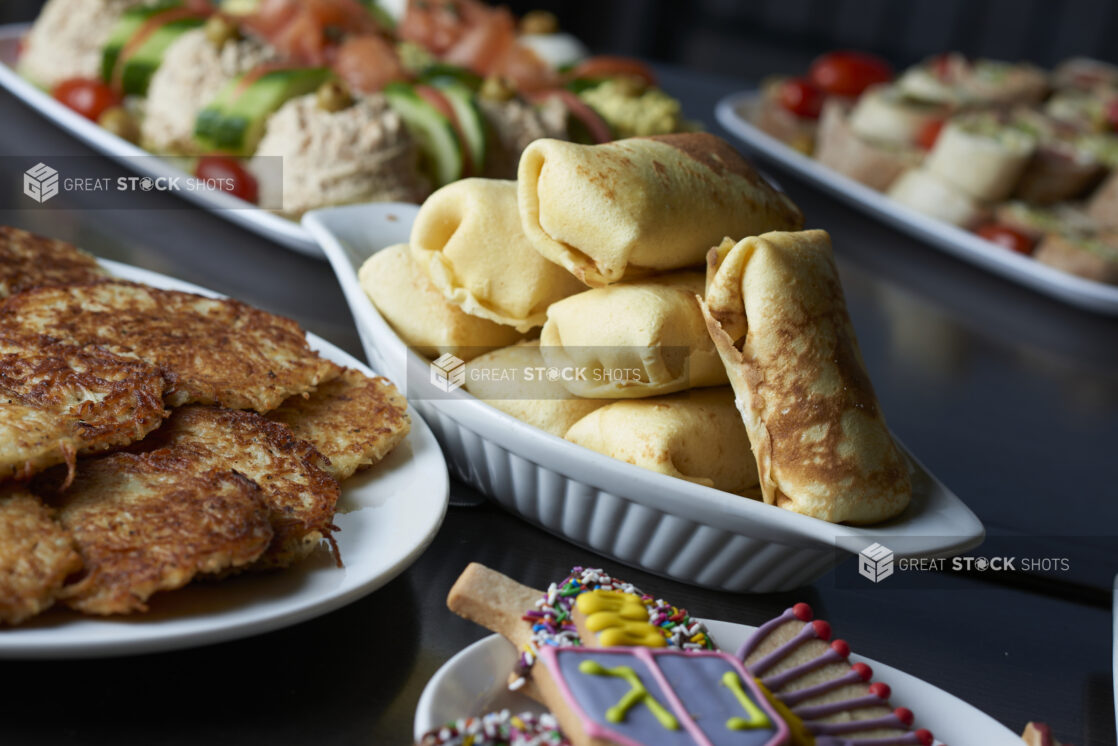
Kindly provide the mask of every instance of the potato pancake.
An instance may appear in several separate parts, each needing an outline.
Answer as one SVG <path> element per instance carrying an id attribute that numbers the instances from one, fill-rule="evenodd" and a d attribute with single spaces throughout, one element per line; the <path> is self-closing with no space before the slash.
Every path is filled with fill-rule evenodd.
<path id="1" fill-rule="evenodd" d="M 166 413 L 162 396 L 168 382 L 160 370 L 141 361 L 129 360 L 95 348 L 82 349 L 37 335 L 0 336 L 0 479 L 25 478 L 50 466 L 65 462 L 73 466 L 75 456 L 126 445 L 142 438 L 161 423 Z"/>
<path id="2" fill-rule="evenodd" d="M 336 376 L 342 369 L 311 351 L 297 322 L 259 310 L 235 300 L 210 298 L 188 293 L 158 289 L 134 283 L 114 280 L 92 284 L 36 288 L 11 297 L 0 306 L 0 333 L 42 333 L 76 345 L 98 345 L 124 357 L 141 360 L 164 369 L 173 379 L 165 400 L 172 408 L 190 403 L 218 404 L 235 409 L 271 410 L 291 395 L 311 391 L 320 383 Z"/>
<path id="3" fill-rule="evenodd" d="M 272 531 L 259 487 L 248 478 L 230 471 L 205 470 L 197 460 L 174 450 L 162 450 L 141 454 L 121 453 L 82 462 L 71 487 L 61 490 L 61 474 L 47 473 L 34 486 L 58 508 L 61 525 L 72 533 L 86 570 L 77 581 L 64 587 L 59 595 L 70 607 L 86 613 L 104 615 L 147 611 L 147 600 L 156 592 L 181 588 L 198 575 L 218 573 L 252 563 L 271 543 Z"/>
<path id="4" fill-rule="evenodd" d="M 340 482 L 360 469 L 376 464 L 396 446 L 410 431 L 410 419 L 406 411 L 407 401 L 391 382 L 383 378 L 369 378 L 357 370 L 347 369 L 339 377 L 321 385 L 311 394 L 293 396 L 269 414 L 268 418 L 288 425 L 297 437 L 307 440 L 330 461 L 325 470 Z"/>
<path id="5" fill-rule="evenodd" d="M 209 406 L 189 406 L 174 410 L 164 425 L 145 444 L 189 451 L 190 457 L 204 468 L 234 470 L 259 483 L 275 534 L 271 547 L 256 564 L 257 568 L 285 567 L 308 555 L 323 537 L 329 539 L 334 528 L 332 521 L 340 491 L 337 481 L 324 471 L 325 459 L 310 443 L 295 436 L 289 427 L 254 413 Z"/>
<path id="6" fill-rule="evenodd" d="M 0 492 L 0 623 L 17 624 L 51 606 L 68 575 L 82 569 L 82 560 L 74 548 L 71 535 L 55 520 L 52 510 L 31 493 L 18 489 L 8 488 Z"/>
<path id="7" fill-rule="evenodd" d="M 81 251 L 71 244 L 64 241 L 42 237 L 10 226 L 0 226 L 0 299 L 33 288 L 43 286 L 93 282 L 107 277 L 106 271 L 100 267 L 95 258 Z"/>

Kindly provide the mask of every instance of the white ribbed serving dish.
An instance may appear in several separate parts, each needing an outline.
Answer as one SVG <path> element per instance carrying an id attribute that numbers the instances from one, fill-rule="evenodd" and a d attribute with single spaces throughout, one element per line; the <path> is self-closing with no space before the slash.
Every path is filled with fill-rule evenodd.
<path id="1" fill-rule="evenodd" d="M 405 387 L 409 402 L 423 415 L 443 448 L 451 473 L 520 517 L 576 544 L 620 562 L 687 583 L 738 592 L 774 592 L 803 586 L 822 576 L 851 552 L 856 553 L 876 542 L 891 543 L 897 556 L 948 557 L 980 544 L 985 532 L 978 518 L 951 492 L 914 460 L 914 499 L 900 518 L 866 529 L 832 524 L 611 459 L 516 420 L 461 390 L 432 399 L 427 361 L 410 351 L 375 309 L 358 284 L 357 269 L 375 251 L 407 240 L 417 207 L 406 204 L 367 204 L 313 211 L 302 221 L 328 256 L 353 314 L 371 367 Z"/>

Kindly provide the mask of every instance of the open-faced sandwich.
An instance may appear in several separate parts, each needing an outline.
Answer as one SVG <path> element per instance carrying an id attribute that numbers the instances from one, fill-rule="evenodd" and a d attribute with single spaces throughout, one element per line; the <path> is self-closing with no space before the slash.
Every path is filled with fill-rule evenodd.
<path id="1" fill-rule="evenodd" d="M 1111 65 L 1084 59 L 1068 60 L 1050 74 L 1029 64 L 969 59 L 954 53 L 934 56 L 894 77 L 888 65 L 867 54 L 835 51 L 816 60 L 806 77 L 774 79 L 766 83 L 758 100 L 741 113 L 759 128 L 840 173 L 886 194 L 908 207 L 975 232 L 983 238 L 1067 272 L 1105 283 L 1118 283 L 1118 240 L 1114 231 L 1118 205 L 1118 76 Z M 1039 212 L 1062 204 L 1089 214 L 1094 222 L 1071 230 L 1044 219 L 1049 228 L 1020 230 L 1020 220 L 1006 221 L 999 216 L 1010 199 Z"/>
<path id="2" fill-rule="evenodd" d="M 433 189 L 466 176 L 513 177 L 521 153 L 530 142 L 543 137 L 602 143 L 618 136 L 663 134 L 687 129 L 678 102 L 657 88 L 651 69 L 636 60 L 588 56 L 576 39 L 559 31 L 553 14 L 533 11 L 518 22 L 506 8 L 491 7 L 478 0 L 411 0 L 396 18 L 376 3 L 342 0 L 49 0 L 22 44 L 19 71 L 79 113 L 156 154 L 188 158 L 199 178 L 220 178 L 234 194 L 295 216 L 314 207 L 368 201 L 420 201 Z"/>

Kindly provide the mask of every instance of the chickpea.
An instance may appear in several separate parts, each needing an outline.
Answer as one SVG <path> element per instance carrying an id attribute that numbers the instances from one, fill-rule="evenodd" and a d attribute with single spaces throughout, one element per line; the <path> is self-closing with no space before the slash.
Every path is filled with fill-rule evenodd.
<path id="1" fill-rule="evenodd" d="M 319 108 L 329 112 L 337 112 L 349 107 L 354 103 L 354 99 L 345 84 L 337 80 L 329 80 L 321 85 L 317 90 L 316 101 Z"/>
<path id="2" fill-rule="evenodd" d="M 507 101 L 515 97 L 516 91 L 514 84 L 506 78 L 494 75 L 485 78 L 480 89 L 479 94 L 484 99 L 495 101 Z"/>
<path id="3" fill-rule="evenodd" d="M 525 14 L 520 22 L 520 31 L 524 34 L 535 34 L 544 35 L 557 33 L 559 30 L 559 25 L 557 17 L 551 12 L 543 10 L 533 10 Z"/>
<path id="4" fill-rule="evenodd" d="M 235 23 L 220 15 L 211 15 L 206 22 L 204 28 L 204 32 L 208 40 L 218 49 L 222 48 L 227 42 L 234 41 L 240 38 L 240 33 Z"/>
<path id="5" fill-rule="evenodd" d="M 140 136 L 139 128 L 135 120 L 127 110 L 119 106 L 106 109 L 97 120 L 99 125 L 110 132 L 124 139 L 134 143 L 138 141 Z"/>

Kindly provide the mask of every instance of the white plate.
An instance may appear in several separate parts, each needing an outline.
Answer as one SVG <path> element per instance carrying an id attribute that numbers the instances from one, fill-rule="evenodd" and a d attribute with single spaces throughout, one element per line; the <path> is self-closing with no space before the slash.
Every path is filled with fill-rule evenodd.
<path id="1" fill-rule="evenodd" d="M 1039 292 L 1087 310 L 1110 315 L 1118 315 L 1118 287 L 1072 275 L 993 244 L 966 230 L 928 216 L 896 202 L 887 196 L 833 170 L 793 149 L 751 124 L 740 112 L 755 103 L 759 94 L 755 90 L 724 97 L 717 105 L 715 114 L 720 124 L 743 141 L 755 153 L 781 166 L 866 213 L 956 256 Z"/>
<path id="2" fill-rule="evenodd" d="M 162 159 L 113 134 L 58 102 L 48 94 L 20 76 L 15 70 L 19 41 L 31 24 L 0 25 L 0 85 L 44 116 L 94 149 L 138 173 L 152 178 L 184 176 L 184 172 L 170 160 Z M 214 214 L 295 251 L 319 258 L 322 252 L 297 222 L 255 207 L 237 198 L 219 191 L 184 191 L 178 193 Z"/>
<path id="3" fill-rule="evenodd" d="M 915 461 L 913 503 L 900 518 L 871 528 L 853 528 L 829 523 L 614 460 L 516 420 L 459 389 L 446 398 L 432 399 L 427 362 L 406 348 L 360 289 L 355 270 L 375 251 L 407 240 L 417 206 L 387 203 L 333 208 L 308 213 L 303 223 L 322 246 L 337 275 L 372 367 L 408 388 L 408 399 L 427 419 L 446 454 L 452 474 L 474 486 L 508 510 L 565 539 L 626 564 L 692 584 L 726 590 L 763 592 L 792 589 L 814 581 L 847 556 L 838 547 L 856 553 L 880 540 L 900 556 L 948 556 L 978 545 L 985 534 L 981 523 L 959 499 Z"/>
<path id="4" fill-rule="evenodd" d="M 414 562 L 431 541 L 442 522 L 448 502 L 449 484 L 445 462 L 432 432 L 410 407 L 412 426 L 409 435 L 382 463 L 344 482 L 334 523 L 342 529 L 335 535 L 345 568 L 337 568 L 328 552 L 318 551 L 304 562 L 282 572 L 235 577 L 220 583 L 190 585 L 174 592 L 155 595 L 150 613 L 124 617 L 95 618 L 55 608 L 15 628 L 0 629 L 0 658 L 81 658 L 152 652 L 199 646 L 258 634 L 304 621 L 351 603 L 386 584 Z M 153 286 L 214 296 L 210 291 L 142 269 L 110 261 L 101 262 L 114 275 Z M 365 365 L 313 334 L 306 334 L 311 347 L 330 360 L 372 375 Z"/>
<path id="5" fill-rule="evenodd" d="M 514 713 L 527 711 L 538 713 L 546 711 L 541 705 L 523 695 L 507 690 L 507 677 L 516 662 L 516 653 L 512 645 L 499 635 L 491 635 L 462 650 L 441 667 L 429 681 L 419 700 L 414 720 L 414 737 L 417 741 L 424 733 L 459 718 L 507 708 Z M 873 668 L 875 680 L 886 682 L 892 690 L 891 702 L 896 706 L 908 706 L 916 715 L 915 727 L 928 729 L 937 737 L 937 743 L 1021 746 L 1020 738 L 987 715 L 957 697 L 902 671 L 853 653 L 850 662 L 863 661 Z M 703 620 L 723 650 L 735 651 L 756 628 L 747 625 Z"/>

